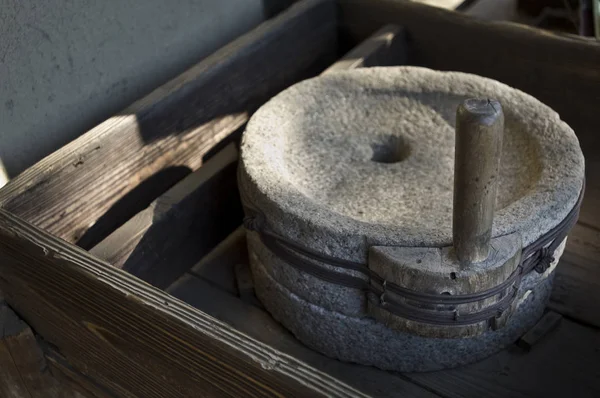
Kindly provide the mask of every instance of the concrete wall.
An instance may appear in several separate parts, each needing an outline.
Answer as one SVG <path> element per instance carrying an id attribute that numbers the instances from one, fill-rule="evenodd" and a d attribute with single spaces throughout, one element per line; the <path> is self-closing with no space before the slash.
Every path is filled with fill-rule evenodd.
<path id="1" fill-rule="evenodd" d="M 0 159 L 10 177 L 15 175 L 177 74 L 231 40 L 259 24 L 268 12 L 260 0 L 0 0 Z M 270 7 L 283 3 L 270 0 Z"/>

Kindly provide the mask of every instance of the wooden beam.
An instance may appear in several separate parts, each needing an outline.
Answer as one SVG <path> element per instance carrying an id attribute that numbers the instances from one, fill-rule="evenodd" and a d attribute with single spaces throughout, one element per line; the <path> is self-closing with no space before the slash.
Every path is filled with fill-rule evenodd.
<path id="1" fill-rule="evenodd" d="M 44 353 L 49 369 L 54 377 L 64 383 L 72 386 L 75 391 L 80 393 L 82 396 L 92 398 L 115 398 L 114 394 L 96 383 L 91 379 L 72 367 L 62 355 L 52 348 L 46 347 L 45 346 Z"/>
<path id="2" fill-rule="evenodd" d="M 536 324 L 536 325 L 521 337 L 519 339 L 516 344 L 521 348 L 527 351 L 531 350 L 534 345 L 538 343 L 550 332 L 557 327 L 562 319 L 562 315 L 552 311 L 548 311 Z"/>
<path id="3" fill-rule="evenodd" d="M 148 206 L 149 202 L 191 171 L 199 168 L 206 153 L 218 143 L 242 127 L 251 113 L 272 96 L 293 83 L 316 74 L 333 61 L 336 51 L 336 7 L 331 0 L 305 0 L 294 5 L 275 18 L 262 24 L 254 30 L 234 41 L 112 118 L 106 121 L 21 174 L 0 191 L 0 205 L 25 220 L 71 243 L 77 242 L 85 236 L 81 246 L 88 249 L 92 247 L 124 222 Z M 94 225 L 106 212 L 111 214 L 101 225 Z M 122 206 L 114 208 L 118 201 L 126 201 Z"/>
<path id="4" fill-rule="evenodd" d="M 47 366 L 42 352 L 31 329 L 5 304 L 0 304 L 0 397 L 5 398 L 86 398 L 82 394 L 76 391 L 71 383 L 62 383 L 51 374 Z"/>
<path id="5" fill-rule="evenodd" d="M 27 390 L 27 389 L 13 360 L 8 348 L 4 342 L 0 341 L 0 380 L 3 380 L 0 384 L 0 396 L 7 398 L 29 398 L 31 397 Z"/>
<path id="6" fill-rule="evenodd" d="M 399 26 L 390 24 L 383 27 L 373 34 L 368 38 L 360 43 L 349 52 L 322 73 L 327 73 L 365 67 L 402 65 L 406 63 L 408 58 L 408 46 L 405 31 Z"/>
<path id="7" fill-rule="evenodd" d="M 359 391 L 328 375 L 259 341 L 141 281 L 125 272 L 95 258 L 85 251 L 30 225 L 4 210 L 0 210 L 0 286 L 8 303 L 48 341 L 59 349 L 69 363 L 117 396 L 153 398 L 195 396 L 200 390 L 204 395 L 261 396 L 363 396 Z"/>
<path id="8" fill-rule="evenodd" d="M 91 254 L 129 272 L 143 280 L 160 288 L 165 288 L 169 285 L 220 242 L 228 236 L 242 220 L 243 214 L 237 188 L 236 178 L 238 151 L 232 142 L 224 149 L 211 158 L 205 165 L 179 182 L 152 202 L 149 207 L 139 213 L 90 250 Z"/>
<path id="9" fill-rule="evenodd" d="M 369 36 L 383 24 L 394 23 L 403 26 L 411 44 L 409 58 L 410 63 L 436 69 L 462 71 L 496 79 L 533 95 L 557 111 L 564 120 L 575 130 L 586 158 L 586 171 L 587 185 L 580 216 L 580 224 L 571 232 L 565 254 L 558 268 L 550 307 L 564 315 L 595 326 L 600 326 L 600 318 L 594 304 L 600 284 L 597 271 L 598 255 L 590 256 L 599 241 L 596 231 L 600 229 L 600 183 L 600 136 L 596 131 L 595 105 L 600 99 L 600 74 L 597 67 L 600 63 L 600 48 L 595 41 L 557 34 L 511 23 L 481 21 L 458 13 L 414 3 L 388 0 L 337 0 L 340 7 L 340 32 L 345 41 L 359 41 Z"/>

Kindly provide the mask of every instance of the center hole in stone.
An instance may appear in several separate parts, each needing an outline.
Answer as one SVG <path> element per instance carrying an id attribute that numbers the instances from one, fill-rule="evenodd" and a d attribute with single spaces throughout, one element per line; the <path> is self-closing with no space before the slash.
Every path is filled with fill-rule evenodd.
<path id="1" fill-rule="evenodd" d="M 372 154 L 371 161 L 379 163 L 396 163 L 405 160 L 410 154 L 410 147 L 404 138 L 400 136 L 388 135 L 384 135 L 377 138 L 377 140 L 371 144 Z"/>

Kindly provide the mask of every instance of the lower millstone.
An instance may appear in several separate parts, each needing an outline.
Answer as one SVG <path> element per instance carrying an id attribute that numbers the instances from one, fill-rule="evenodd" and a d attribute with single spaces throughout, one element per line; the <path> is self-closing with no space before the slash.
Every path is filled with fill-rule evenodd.
<path id="1" fill-rule="evenodd" d="M 374 366 L 382 369 L 406 372 L 419 371 L 431 371 L 463 365 L 477 361 L 495 353 L 515 341 L 535 324 L 542 314 L 550 295 L 555 267 L 564 248 L 564 241 L 554 253 L 555 260 L 544 274 L 530 273 L 524 278 L 518 291 L 513 314 L 500 330 L 489 330 L 474 337 L 458 339 L 422 337 L 411 333 L 398 331 L 371 317 L 365 310 L 366 299 L 356 292 L 353 300 L 347 302 L 348 292 L 329 287 L 336 304 L 348 303 L 345 313 L 312 303 L 310 298 L 322 291 L 322 286 L 314 291 L 304 291 L 298 288 L 298 283 L 306 283 L 298 280 L 294 284 L 294 276 L 282 277 L 282 272 L 293 269 L 271 254 L 256 241 L 255 233 L 249 233 L 250 262 L 253 274 L 257 296 L 276 320 L 280 322 L 306 345 L 329 356 L 340 360 Z M 294 291 L 303 293 L 305 297 L 295 294 L 287 287 L 286 283 L 292 283 Z M 349 308 L 352 304 L 356 306 L 352 312 Z"/>

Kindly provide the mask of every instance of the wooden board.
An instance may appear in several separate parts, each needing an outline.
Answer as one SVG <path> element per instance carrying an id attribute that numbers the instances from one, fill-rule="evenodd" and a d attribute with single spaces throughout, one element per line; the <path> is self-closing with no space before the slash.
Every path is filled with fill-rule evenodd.
<path id="1" fill-rule="evenodd" d="M 238 152 L 234 144 L 230 143 L 227 147 L 212 157 L 205 165 L 179 182 L 152 202 L 149 207 L 139 213 L 90 250 L 91 254 L 129 272 L 147 282 L 164 289 L 226 237 L 241 222 L 243 215 L 236 182 Z"/>
<path id="2" fill-rule="evenodd" d="M 88 396 L 77 391 L 72 383 L 61 382 L 52 375 L 49 370 L 42 352 L 31 329 L 15 315 L 13 311 L 4 304 L 0 304 L 0 397 L 5 398 L 84 398 Z"/>
<path id="3" fill-rule="evenodd" d="M 484 397 L 494 398 L 517 397 L 596 397 L 600 395 L 600 374 L 598 364 L 600 360 L 600 333 L 596 330 L 563 319 L 560 325 L 539 342 L 528 353 L 513 346 L 478 363 L 451 370 L 429 373 L 415 373 L 405 375 L 411 380 L 445 397 L 475 398 Z"/>
<path id="4" fill-rule="evenodd" d="M 7 398 L 26 398 L 31 397 L 24 382 L 21 378 L 21 376 L 16 366 L 8 348 L 4 342 L 0 342 L 0 380 L 3 380 L 0 384 L 0 396 Z"/>
<path id="5" fill-rule="evenodd" d="M 550 332 L 559 325 L 563 318 L 561 314 L 553 311 L 547 311 L 537 323 L 528 331 L 524 335 L 520 337 L 516 343 L 518 347 L 528 351 L 530 350 Z"/>
<path id="6" fill-rule="evenodd" d="M 200 167 L 205 154 L 218 143 L 242 127 L 251 113 L 272 96 L 297 81 L 318 73 L 333 61 L 336 51 L 336 11 L 334 2 L 323 0 L 307 0 L 294 5 L 278 16 L 224 47 L 172 81 L 159 88 L 118 115 L 106 121 L 21 174 L 0 191 L 0 203 L 2 207 L 50 233 L 72 243 L 77 242 L 84 248 L 89 249 L 130 218 L 148 206 L 150 201 L 186 175 Z"/>
<path id="7" fill-rule="evenodd" d="M 363 396 L 357 390 L 306 364 L 260 342 L 156 289 L 125 272 L 95 258 L 85 251 L 27 224 L 4 210 L 0 210 L 0 287 L 6 299 L 45 339 L 58 348 L 70 364 L 118 396 L 135 396 L 147 398 L 193 396 L 200 391 L 205 395 L 262 396 L 294 395 L 299 396 Z"/>

